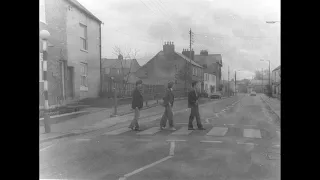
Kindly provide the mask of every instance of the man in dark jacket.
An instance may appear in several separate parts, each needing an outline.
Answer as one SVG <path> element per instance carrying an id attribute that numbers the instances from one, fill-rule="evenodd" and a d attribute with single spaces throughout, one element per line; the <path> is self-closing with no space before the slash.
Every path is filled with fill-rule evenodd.
<path id="1" fill-rule="evenodd" d="M 139 79 L 136 83 L 136 87 L 133 92 L 132 95 L 132 110 L 133 108 L 135 112 L 134 114 L 134 118 L 129 126 L 129 128 L 136 131 L 140 131 L 139 127 L 138 120 L 140 116 L 140 111 L 143 106 L 142 86 L 142 81 L 140 80 Z"/>
<path id="2" fill-rule="evenodd" d="M 198 129 L 201 130 L 206 130 L 203 127 L 200 119 L 199 108 L 198 102 L 199 96 L 197 92 L 197 82 L 193 82 L 192 85 L 192 89 L 188 94 L 188 108 L 191 108 L 191 113 L 189 117 L 188 130 L 194 130 L 193 126 L 193 122 L 195 116 L 196 117 L 197 125 Z"/>
<path id="3" fill-rule="evenodd" d="M 167 120 L 169 120 L 170 131 L 171 130 L 177 130 L 174 128 L 173 121 L 173 114 L 172 109 L 174 101 L 174 96 L 172 90 L 174 84 L 173 82 L 169 82 L 168 84 L 168 88 L 166 90 L 165 95 L 163 99 L 163 105 L 165 108 L 165 110 L 160 122 L 160 129 L 163 130 L 165 128 Z"/>

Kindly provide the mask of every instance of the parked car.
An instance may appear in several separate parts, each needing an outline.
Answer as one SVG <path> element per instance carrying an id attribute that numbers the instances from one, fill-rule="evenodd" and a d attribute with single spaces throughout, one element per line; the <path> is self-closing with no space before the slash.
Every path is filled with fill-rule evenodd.
<path id="1" fill-rule="evenodd" d="M 250 94 L 250 96 L 256 96 L 256 92 L 252 91 Z"/>
<path id="2" fill-rule="evenodd" d="M 204 97 L 207 98 L 208 97 L 208 93 L 204 92 L 202 92 L 201 94 L 200 92 L 200 97 Z"/>
<path id="3" fill-rule="evenodd" d="M 216 93 L 212 93 L 210 96 L 211 99 L 221 99 L 222 96 L 220 92 L 214 92 Z"/>

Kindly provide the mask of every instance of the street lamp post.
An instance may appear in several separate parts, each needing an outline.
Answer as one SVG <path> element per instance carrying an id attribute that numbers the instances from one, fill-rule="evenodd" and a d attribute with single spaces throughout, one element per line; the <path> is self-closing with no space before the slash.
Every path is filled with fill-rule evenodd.
<path id="1" fill-rule="evenodd" d="M 114 114 L 110 116 L 113 117 L 117 116 L 117 93 L 114 80 L 114 77 L 111 77 L 112 83 L 114 87 L 113 86 L 114 94 Z"/>
<path id="2" fill-rule="evenodd" d="M 45 133 L 50 133 L 51 131 L 50 124 L 49 120 L 50 120 L 49 112 L 48 93 L 48 83 L 47 76 L 48 78 L 47 67 L 47 61 L 48 57 L 47 48 L 47 41 L 50 36 L 50 34 L 47 30 L 44 30 L 40 31 L 40 38 L 41 38 L 43 43 L 42 50 L 42 54 L 43 62 L 42 66 L 43 72 L 44 92 L 43 90 L 44 98 L 44 104 L 45 108 L 44 117 L 44 123 Z"/>

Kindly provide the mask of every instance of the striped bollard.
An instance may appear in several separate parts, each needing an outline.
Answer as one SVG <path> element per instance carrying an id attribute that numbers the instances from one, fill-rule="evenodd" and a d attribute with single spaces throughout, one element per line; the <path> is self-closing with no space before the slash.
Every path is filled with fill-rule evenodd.
<path id="1" fill-rule="evenodd" d="M 49 112 L 48 95 L 48 90 L 47 69 L 47 55 L 48 57 L 47 50 L 47 40 L 45 39 L 43 39 L 43 52 L 42 50 L 43 56 L 43 72 L 44 90 L 44 97 L 45 101 L 44 106 L 45 106 L 44 119 L 44 123 L 45 133 L 50 133 L 51 131 L 50 124 L 49 120 L 50 120 Z"/>

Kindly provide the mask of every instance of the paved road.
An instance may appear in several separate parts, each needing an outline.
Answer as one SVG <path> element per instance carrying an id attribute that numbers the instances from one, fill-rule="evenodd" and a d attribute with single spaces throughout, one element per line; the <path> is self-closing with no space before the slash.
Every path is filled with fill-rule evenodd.
<path id="1" fill-rule="evenodd" d="M 243 98 L 235 97 L 211 103 L 200 108 L 201 118 L 206 130 L 202 131 L 197 130 L 191 131 L 186 130 L 190 110 L 174 115 L 176 131 L 163 130 L 159 131 L 159 120 L 140 124 L 143 131 L 138 133 L 126 130 L 127 124 L 106 129 L 94 133 L 62 140 L 53 141 L 42 145 L 40 152 L 40 178 L 69 179 L 107 179 L 113 180 L 126 179 L 131 180 L 170 179 L 187 180 L 202 179 L 233 180 L 280 179 L 280 128 L 272 121 L 276 121 L 258 96 L 244 96 Z"/>

